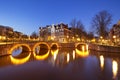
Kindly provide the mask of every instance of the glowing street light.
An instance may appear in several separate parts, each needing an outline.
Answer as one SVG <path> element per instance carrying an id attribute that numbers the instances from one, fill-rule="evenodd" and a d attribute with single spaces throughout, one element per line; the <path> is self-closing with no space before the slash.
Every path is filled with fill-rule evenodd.
<path id="1" fill-rule="evenodd" d="M 100 35 L 101 45 L 102 43 L 103 37 L 101 36 Z"/>
<path id="2" fill-rule="evenodd" d="M 114 46 L 116 41 L 116 36 L 114 34 L 113 38 L 114 40 L 113 39 L 114 42 Z"/>
<path id="3" fill-rule="evenodd" d="M 103 39 L 102 35 L 101 37 L 100 35 L 100 39 Z"/>
<path id="4" fill-rule="evenodd" d="M 114 39 L 117 37 L 114 35 L 113 38 Z"/>

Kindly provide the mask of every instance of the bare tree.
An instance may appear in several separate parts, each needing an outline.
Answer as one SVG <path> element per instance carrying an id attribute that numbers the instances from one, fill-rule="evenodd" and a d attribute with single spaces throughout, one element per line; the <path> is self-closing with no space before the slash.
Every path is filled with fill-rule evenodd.
<path id="1" fill-rule="evenodd" d="M 77 35 L 81 38 L 83 36 L 85 29 L 84 31 L 84 26 L 80 20 L 78 22 L 77 20 L 76 31 Z"/>
<path id="2" fill-rule="evenodd" d="M 88 40 L 92 40 L 94 37 L 94 36 L 93 32 L 88 32 L 87 37 Z"/>
<path id="3" fill-rule="evenodd" d="M 77 22 L 75 18 L 71 20 L 73 21 L 70 22 L 71 29 L 72 28 L 73 35 L 75 38 L 76 30 L 76 26 Z"/>
<path id="4" fill-rule="evenodd" d="M 74 19 L 70 22 L 70 26 L 72 27 L 72 30 L 74 37 L 79 37 L 80 39 L 84 37 L 85 37 L 86 32 L 84 28 L 84 26 L 80 20 L 76 21 L 78 20 Z"/>
<path id="5" fill-rule="evenodd" d="M 93 17 L 92 24 L 92 30 L 94 27 L 94 32 L 98 35 L 103 37 L 106 38 L 108 34 L 109 28 L 108 27 L 111 23 L 112 19 L 112 15 L 106 11 L 102 11 L 98 13 Z"/>

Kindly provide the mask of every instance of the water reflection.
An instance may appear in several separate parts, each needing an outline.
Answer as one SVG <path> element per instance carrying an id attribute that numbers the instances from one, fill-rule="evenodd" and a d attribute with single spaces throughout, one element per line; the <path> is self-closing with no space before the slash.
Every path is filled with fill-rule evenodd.
<path id="1" fill-rule="evenodd" d="M 69 52 L 67 55 L 67 62 L 69 62 L 70 58 Z"/>
<path id="2" fill-rule="evenodd" d="M 80 75 L 82 75 L 84 78 L 78 80 L 112 80 L 120 77 L 120 75 L 118 75 L 119 68 L 120 64 L 118 64 L 120 60 L 120 54 L 112 53 L 96 52 L 92 51 L 88 51 L 87 48 L 88 47 L 83 47 L 87 49 L 85 49 L 81 50 L 73 48 L 63 48 L 51 50 L 47 49 L 42 49 L 38 47 L 37 47 L 35 52 L 23 52 L 19 54 L 21 55 L 15 56 L 10 55 L 8 56 L 0 57 L 0 67 L 6 66 L 13 65 L 23 64 L 27 62 L 32 61 L 38 60 L 38 62 L 48 63 L 48 65 L 52 65 L 53 66 L 64 70 L 68 73 L 71 73 L 73 76 L 75 73 L 75 78 L 77 74 L 78 75 L 77 78 Z M 99 79 L 98 78 L 99 76 Z"/>
<path id="3" fill-rule="evenodd" d="M 35 59 L 39 60 L 43 60 L 47 58 L 49 55 L 50 50 L 46 49 L 42 48 L 44 49 L 37 47 L 35 51 L 34 53 L 33 51 L 33 54 L 35 58 Z M 37 51 L 37 52 L 36 53 L 36 51 Z"/>
<path id="4" fill-rule="evenodd" d="M 118 65 L 117 61 L 113 60 L 112 62 L 112 66 L 113 78 L 115 79 L 117 75 L 118 69 Z"/>
<path id="5" fill-rule="evenodd" d="M 39 54 L 40 50 L 40 46 L 37 46 L 35 49 L 35 53 L 38 54 Z"/>
<path id="6" fill-rule="evenodd" d="M 100 57 L 100 65 L 103 70 L 104 64 L 104 58 L 102 54 Z"/>
<path id="7" fill-rule="evenodd" d="M 21 58 L 16 58 L 11 55 L 10 56 L 11 62 L 16 65 L 26 63 L 29 59 L 31 55 L 31 53 L 28 54 L 27 52 L 28 56 L 25 57 L 20 59 Z M 26 53 L 21 53 L 24 54 Z"/>
<path id="8" fill-rule="evenodd" d="M 12 51 L 12 56 L 17 56 L 22 53 L 22 47 L 21 46 L 16 48 Z"/>
<path id="9" fill-rule="evenodd" d="M 81 51 L 77 49 L 75 49 L 75 50 L 78 55 L 82 57 L 86 57 L 89 56 L 89 51 Z M 83 48 L 83 50 L 84 50 L 84 49 Z"/>
<path id="10" fill-rule="evenodd" d="M 54 59 L 54 62 L 56 60 L 58 53 L 59 49 L 55 49 L 57 50 L 51 50 L 51 53 Z"/>
<path id="11" fill-rule="evenodd" d="M 88 45 L 82 45 L 75 49 L 76 53 L 82 57 L 86 57 L 89 56 Z M 82 50 L 79 48 L 80 47 L 82 47 Z"/>
<path id="12" fill-rule="evenodd" d="M 73 50 L 73 61 L 75 58 L 75 50 Z"/>

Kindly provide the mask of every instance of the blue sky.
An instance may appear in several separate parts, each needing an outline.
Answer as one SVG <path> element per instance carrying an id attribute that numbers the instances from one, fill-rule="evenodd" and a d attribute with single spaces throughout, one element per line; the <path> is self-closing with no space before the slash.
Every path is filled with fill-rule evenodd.
<path id="1" fill-rule="evenodd" d="M 106 10 L 113 15 L 113 19 L 112 24 L 117 23 L 120 18 L 120 0 L 0 0 L 0 25 L 10 26 L 16 30 L 24 33 L 29 35 L 34 31 L 38 32 L 39 27 L 51 24 L 57 24 L 61 22 L 66 23 L 64 24 L 69 24 L 72 19 L 75 18 L 78 20 L 82 20 L 80 21 L 86 26 L 84 27 L 88 30 L 90 30 L 91 23 L 92 17 L 100 11 L 105 10 Z"/>

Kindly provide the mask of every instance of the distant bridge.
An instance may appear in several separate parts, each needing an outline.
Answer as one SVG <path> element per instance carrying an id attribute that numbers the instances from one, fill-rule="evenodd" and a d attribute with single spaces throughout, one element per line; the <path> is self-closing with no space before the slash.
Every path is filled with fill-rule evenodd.
<path id="1" fill-rule="evenodd" d="M 64 47 L 73 48 L 77 47 L 79 44 L 86 44 L 84 43 L 77 42 L 75 43 L 64 43 L 50 42 L 19 42 L 21 43 L 17 43 L 2 45 L 0 45 L 0 48 L 2 48 L 6 50 L 6 53 L 4 53 L 0 54 L 1 55 L 3 55 L 12 54 L 13 50 L 14 50 L 19 47 L 22 47 L 22 51 L 29 51 L 27 52 L 33 51 L 34 52 L 37 46 L 40 46 L 41 48 L 45 48 L 49 49 L 56 48 Z"/>

